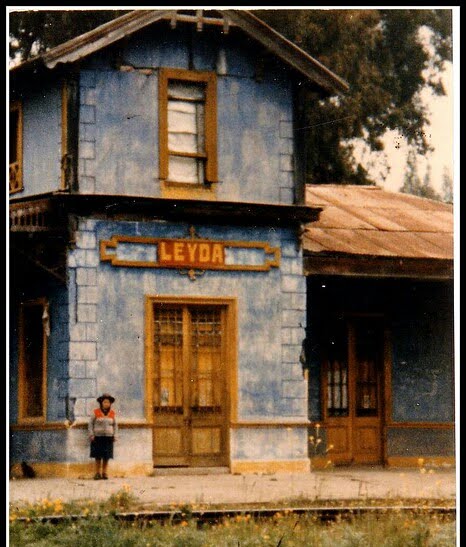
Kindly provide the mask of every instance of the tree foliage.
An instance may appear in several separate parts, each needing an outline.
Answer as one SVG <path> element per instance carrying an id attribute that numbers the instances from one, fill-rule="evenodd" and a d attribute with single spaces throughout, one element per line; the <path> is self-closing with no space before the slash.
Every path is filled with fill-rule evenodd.
<path id="1" fill-rule="evenodd" d="M 420 196 L 422 186 L 417 167 L 417 162 L 416 155 L 414 150 L 410 150 L 408 153 L 402 188 L 401 186 L 400 191 L 404 193 Z"/>
<path id="2" fill-rule="evenodd" d="M 15 59 L 18 55 L 21 60 L 26 60 L 34 55 L 42 53 L 66 41 L 95 28 L 127 12 L 120 10 L 28 10 L 24 11 L 13 11 L 9 14 L 10 58 Z"/>
<path id="3" fill-rule="evenodd" d="M 417 159 L 415 150 L 411 149 L 408 153 L 408 155 L 402 188 L 400 188 L 400 192 L 414 195 L 440 201 L 441 197 L 434 189 L 431 183 L 431 165 L 427 166 L 426 172 L 422 181 L 421 180 L 418 174 L 417 165 Z"/>
<path id="4" fill-rule="evenodd" d="M 428 165 L 423 181 L 421 188 L 421 196 L 431 199 L 437 200 L 441 201 L 441 196 L 435 191 L 432 185 L 432 179 L 431 181 L 432 174 L 430 165 Z"/>
<path id="5" fill-rule="evenodd" d="M 387 130 L 397 130 L 418 153 L 425 154 L 430 150 L 426 137 L 425 127 L 429 124 L 428 113 L 420 99 L 419 92 L 427 85 L 435 94 L 442 95 L 445 91 L 439 78 L 444 62 L 451 59 L 451 10 L 417 9 L 343 9 L 309 10 L 257 10 L 256 14 L 324 64 L 349 83 L 350 89 L 347 93 L 315 103 L 311 97 L 304 96 L 302 103 L 306 105 L 305 116 L 308 182 L 340 182 L 363 183 L 371 182 L 364 167 L 354 160 L 352 140 L 362 138 L 371 151 L 376 152 L 383 150 L 382 138 Z M 429 48 L 423 44 L 421 30 L 429 37 Z"/>
<path id="6" fill-rule="evenodd" d="M 349 83 L 351 90 L 338 96 L 319 100 L 308 90 L 303 89 L 299 102 L 303 109 L 303 141 L 305 145 L 306 183 L 340 182 L 347 183 L 372 183 L 366 169 L 355 160 L 353 145 L 354 139 L 362 139 L 372 152 L 383 151 L 382 138 L 387 130 L 397 130 L 418 153 L 425 154 L 430 150 L 424 130 L 428 124 L 428 114 L 420 99 L 419 92 L 427 85 L 436 94 L 445 94 L 439 75 L 445 61 L 451 59 L 451 41 L 452 13 L 450 9 L 329 9 L 275 10 L 254 10 L 256 15 L 305 50 Z M 120 10 L 48 11 L 11 12 L 10 21 L 11 55 L 19 54 L 26 60 L 36 48 L 41 52 L 124 13 Z M 421 41 L 421 29 L 428 38 L 428 47 Z"/>
<path id="7" fill-rule="evenodd" d="M 453 203 L 453 197 L 454 193 L 453 188 L 453 181 L 450 172 L 447 167 L 445 167 L 443 173 L 442 192 L 443 196 L 443 200 L 447 203 Z"/>

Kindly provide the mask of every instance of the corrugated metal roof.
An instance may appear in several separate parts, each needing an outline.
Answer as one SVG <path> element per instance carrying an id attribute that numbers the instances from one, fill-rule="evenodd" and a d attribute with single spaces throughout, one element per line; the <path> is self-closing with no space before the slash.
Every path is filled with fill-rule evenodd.
<path id="1" fill-rule="evenodd" d="M 383 257 L 453 259 L 453 235 L 454 229 L 452 205 L 420 197 L 399 193 L 388 192 L 374 186 L 328 185 L 306 185 L 306 205 L 323 208 L 319 220 L 306 226 L 304 237 L 304 251 L 313 254 L 332 254 L 359 255 Z"/>
<path id="2" fill-rule="evenodd" d="M 44 66 L 49 69 L 55 68 L 58 64 L 73 63 L 136 32 L 156 22 L 164 19 L 175 20 L 178 10 L 134 10 L 64 43 L 59 45 L 45 53 L 10 69 L 12 75 Z M 230 23 L 232 23 L 295 69 L 330 93 L 346 91 L 350 88 L 347 83 L 317 60 L 247 10 L 215 10 Z"/>

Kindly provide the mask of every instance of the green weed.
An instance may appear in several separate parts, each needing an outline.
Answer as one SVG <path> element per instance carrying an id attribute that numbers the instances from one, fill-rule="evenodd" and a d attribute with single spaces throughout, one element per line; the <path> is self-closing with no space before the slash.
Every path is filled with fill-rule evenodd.
<path id="1" fill-rule="evenodd" d="M 279 512 L 269 518 L 252 518 L 248 513 L 225 519 L 217 524 L 199 524 L 195 518 L 187 518 L 172 524 L 153 522 L 123 522 L 109 516 L 63 522 L 54 525 L 49 523 L 14 521 L 10 524 L 10 547 L 26 546 L 43 547 L 59 545 L 70 546 L 86 545 L 86 547 L 239 547 L 265 546 L 272 547 L 307 547 L 311 546 L 336 547 L 453 547 L 457 538 L 454 519 L 433 515 L 421 515 L 417 513 L 406 513 L 358 516 L 351 519 L 326 523 L 313 516 Z"/>

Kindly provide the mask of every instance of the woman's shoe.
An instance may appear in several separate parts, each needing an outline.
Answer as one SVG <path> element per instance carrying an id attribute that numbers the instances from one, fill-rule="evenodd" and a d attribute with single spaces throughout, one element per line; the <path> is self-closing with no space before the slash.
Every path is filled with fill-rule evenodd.
<path id="1" fill-rule="evenodd" d="M 105 480 L 108 480 L 108 475 L 105 473 L 104 472 L 101 478 Z"/>
<path id="2" fill-rule="evenodd" d="M 96 473 L 94 476 L 94 480 L 99 480 L 103 478 L 100 474 L 101 473 Z"/>

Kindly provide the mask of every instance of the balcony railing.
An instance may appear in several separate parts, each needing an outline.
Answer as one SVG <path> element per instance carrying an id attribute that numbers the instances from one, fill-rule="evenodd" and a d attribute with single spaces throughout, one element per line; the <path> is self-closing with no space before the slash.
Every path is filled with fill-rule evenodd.
<path id="1" fill-rule="evenodd" d="M 10 204 L 10 232 L 37 232 L 50 231 L 53 227 L 51 216 L 50 205 L 46 199 L 32 203 L 21 203 Z"/>

